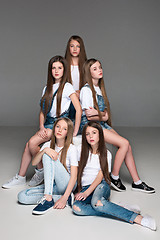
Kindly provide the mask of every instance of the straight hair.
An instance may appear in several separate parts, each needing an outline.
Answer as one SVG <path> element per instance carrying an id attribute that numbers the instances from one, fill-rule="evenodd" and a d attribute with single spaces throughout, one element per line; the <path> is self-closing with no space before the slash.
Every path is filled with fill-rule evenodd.
<path id="1" fill-rule="evenodd" d="M 61 151 L 60 161 L 63 165 L 68 172 L 68 170 L 66 166 L 66 158 L 68 149 L 71 143 L 72 145 L 73 141 L 73 125 L 72 121 L 68 118 L 64 117 L 65 118 L 60 118 L 55 121 L 52 131 L 53 131 L 51 139 L 50 149 L 51 148 L 55 150 L 56 141 L 55 132 L 55 128 L 58 122 L 62 120 L 64 120 L 67 124 L 68 129 L 67 132 L 67 137 L 66 135 L 64 146 Z"/>
<path id="2" fill-rule="evenodd" d="M 80 159 L 78 171 L 78 176 L 77 183 L 78 191 L 80 191 L 82 189 L 81 182 L 82 177 L 85 166 L 86 166 L 89 155 L 89 151 L 93 152 L 92 151 L 92 148 L 90 144 L 87 141 L 86 137 L 86 133 L 87 127 L 92 127 L 97 129 L 99 133 L 99 141 L 98 145 L 97 154 L 99 155 L 99 159 L 101 168 L 105 181 L 109 184 L 110 184 L 110 180 L 108 168 L 107 153 L 107 149 L 105 143 L 104 137 L 103 130 L 100 124 L 94 121 L 89 121 L 84 127 L 82 133 L 82 146 Z"/>
<path id="3" fill-rule="evenodd" d="M 80 76 L 79 86 L 79 90 L 85 85 L 85 81 L 83 77 L 83 66 L 85 62 L 87 59 L 84 43 L 81 37 L 76 35 L 74 35 L 70 37 L 68 41 L 65 53 L 65 57 L 67 61 L 68 65 L 68 81 L 72 84 L 71 72 L 72 58 L 71 54 L 70 53 L 70 44 L 71 40 L 73 40 L 77 41 L 80 45 L 80 51 L 78 64 Z"/>
<path id="4" fill-rule="evenodd" d="M 84 65 L 84 69 L 83 67 L 85 81 L 87 82 L 90 87 L 91 91 L 92 91 L 93 99 L 94 106 L 98 112 L 98 114 L 100 118 L 100 121 L 102 118 L 101 113 L 99 109 L 96 97 L 96 92 L 93 85 L 92 78 L 90 70 L 90 68 L 94 63 L 98 61 L 102 67 L 101 63 L 97 60 L 93 58 L 88 60 L 87 60 Z M 106 93 L 104 81 L 103 77 L 99 79 L 98 83 L 100 90 L 101 88 L 103 98 L 104 98 L 105 105 L 107 109 L 108 117 L 109 115 L 107 122 L 110 126 L 112 126 L 111 119 L 111 114 L 109 101 Z"/>
<path id="5" fill-rule="evenodd" d="M 56 56 L 51 58 L 48 64 L 48 74 L 46 90 L 44 94 L 41 99 L 41 110 L 44 114 L 45 119 L 47 115 L 47 114 L 50 110 L 52 100 L 53 92 L 53 84 L 55 83 L 55 79 L 52 74 L 52 66 L 54 62 L 58 62 L 62 63 L 64 69 L 62 79 L 61 79 L 59 87 L 57 93 L 57 102 L 56 117 L 60 117 L 61 111 L 61 104 L 62 94 L 64 87 L 64 86 L 67 81 L 67 63 L 65 59 L 61 56 Z"/>

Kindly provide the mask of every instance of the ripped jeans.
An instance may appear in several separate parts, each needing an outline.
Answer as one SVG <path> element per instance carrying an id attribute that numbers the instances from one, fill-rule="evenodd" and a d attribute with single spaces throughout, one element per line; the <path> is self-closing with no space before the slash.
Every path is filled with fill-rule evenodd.
<path id="1" fill-rule="evenodd" d="M 45 194 L 52 195 L 52 197 L 55 203 L 63 194 L 64 194 L 68 185 L 70 179 L 70 175 L 59 160 L 55 161 L 54 161 L 46 154 L 44 154 L 42 160 L 43 158 L 44 176 L 44 184 L 21 191 L 18 195 L 18 201 L 23 204 L 37 204 L 37 203 L 44 195 Z M 73 189 L 73 191 L 76 187 L 76 183 Z"/>
<path id="2" fill-rule="evenodd" d="M 110 186 L 104 181 L 102 181 L 96 188 L 93 193 L 88 196 L 84 201 L 75 201 L 72 207 L 73 212 L 77 215 L 84 216 L 101 216 L 112 217 L 120 219 L 130 223 L 133 223 L 134 219 L 136 218 L 138 214 L 132 211 L 126 209 L 116 204 L 109 201 L 110 193 Z M 90 185 L 83 187 L 81 192 L 85 192 L 90 186 Z"/>

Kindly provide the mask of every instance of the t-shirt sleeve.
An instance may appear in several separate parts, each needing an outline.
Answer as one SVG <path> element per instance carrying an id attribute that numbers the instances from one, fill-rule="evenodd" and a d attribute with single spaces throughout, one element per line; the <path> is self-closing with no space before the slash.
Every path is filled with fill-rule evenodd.
<path id="1" fill-rule="evenodd" d="M 78 162 L 80 161 L 81 152 L 82 146 L 81 144 L 77 146 L 77 150 Z"/>
<path id="2" fill-rule="evenodd" d="M 48 141 L 47 143 L 46 141 L 40 149 L 40 151 L 44 150 L 45 149 L 43 148 L 50 147 L 50 145 L 51 141 Z"/>
<path id="3" fill-rule="evenodd" d="M 68 158 L 69 156 L 70 165 L 73 166 L 78 166 L 78 160 L 77 149 L 74 145 L 70 145 L 69 149 L 68 150 L 68 156 L 69 154 Z"/>
<path id="4" fill-rule="evenodd" d="M 80 101 L 82 109 L 82 110 L 89 109 L 89 107 L 94 107 L 92 93 L 93 92 L 89 89 L 91 88 L 85 87 L 83 87 L 80 92 Z"/>
<path id="5" fill-rule="evenodd" d="M 70 98 L 70 95 L 74 93 L 75 93 L 75 91 L 72 85 L 73 84 L 67 83 L 66 83 L 64 87 L 64 91 L 63 89 L 64 95 L 68 98 Z"/>

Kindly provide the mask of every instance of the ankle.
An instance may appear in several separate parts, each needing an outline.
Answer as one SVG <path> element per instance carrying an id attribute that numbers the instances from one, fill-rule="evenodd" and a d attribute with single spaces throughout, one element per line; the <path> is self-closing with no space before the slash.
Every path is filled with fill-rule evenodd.
<path id="1" fill-rule="evenodd" d="M 45 197 L 47 201 L 52 201 L 52 196 L 47 194 L 45 194 Z"/>

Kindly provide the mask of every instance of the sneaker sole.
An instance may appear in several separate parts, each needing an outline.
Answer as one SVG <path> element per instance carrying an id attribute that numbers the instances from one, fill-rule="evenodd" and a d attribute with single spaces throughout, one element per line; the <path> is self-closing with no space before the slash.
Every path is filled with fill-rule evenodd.
<path id="1" fill-rule="evenodd" d="M 123 192 L 127 190 L 125 189 L 126 190 L 122 190 L 117 187 L 111 182 L 111 186 L 116 190 L 120 192 Z"/>
<path id="2" fill-rule="evenodd" d="M 4 186 L 1 187 L 4 189 L 10 189 L 15 188 L 19 186 L 25 186 L 26 184 L 25 182 L 24 184 L 20 184 L 11 186 L 10 187 Z"/>
<path id="3" fill-rule="evenodd" d="M 50 211 L 51 209 L 52 211 L 53 206 L 47 210 L 43 211 L 34 211 L 33 209 L 32 214 L 35 215 L 42 215 Z"/>
<path id="4" fill-rule="evenodd" d="M 155 190 L 147 191 L 142 189 L 130 188 L 134 191 L 137 191 L 147 193 L 155 193 Z"/>

